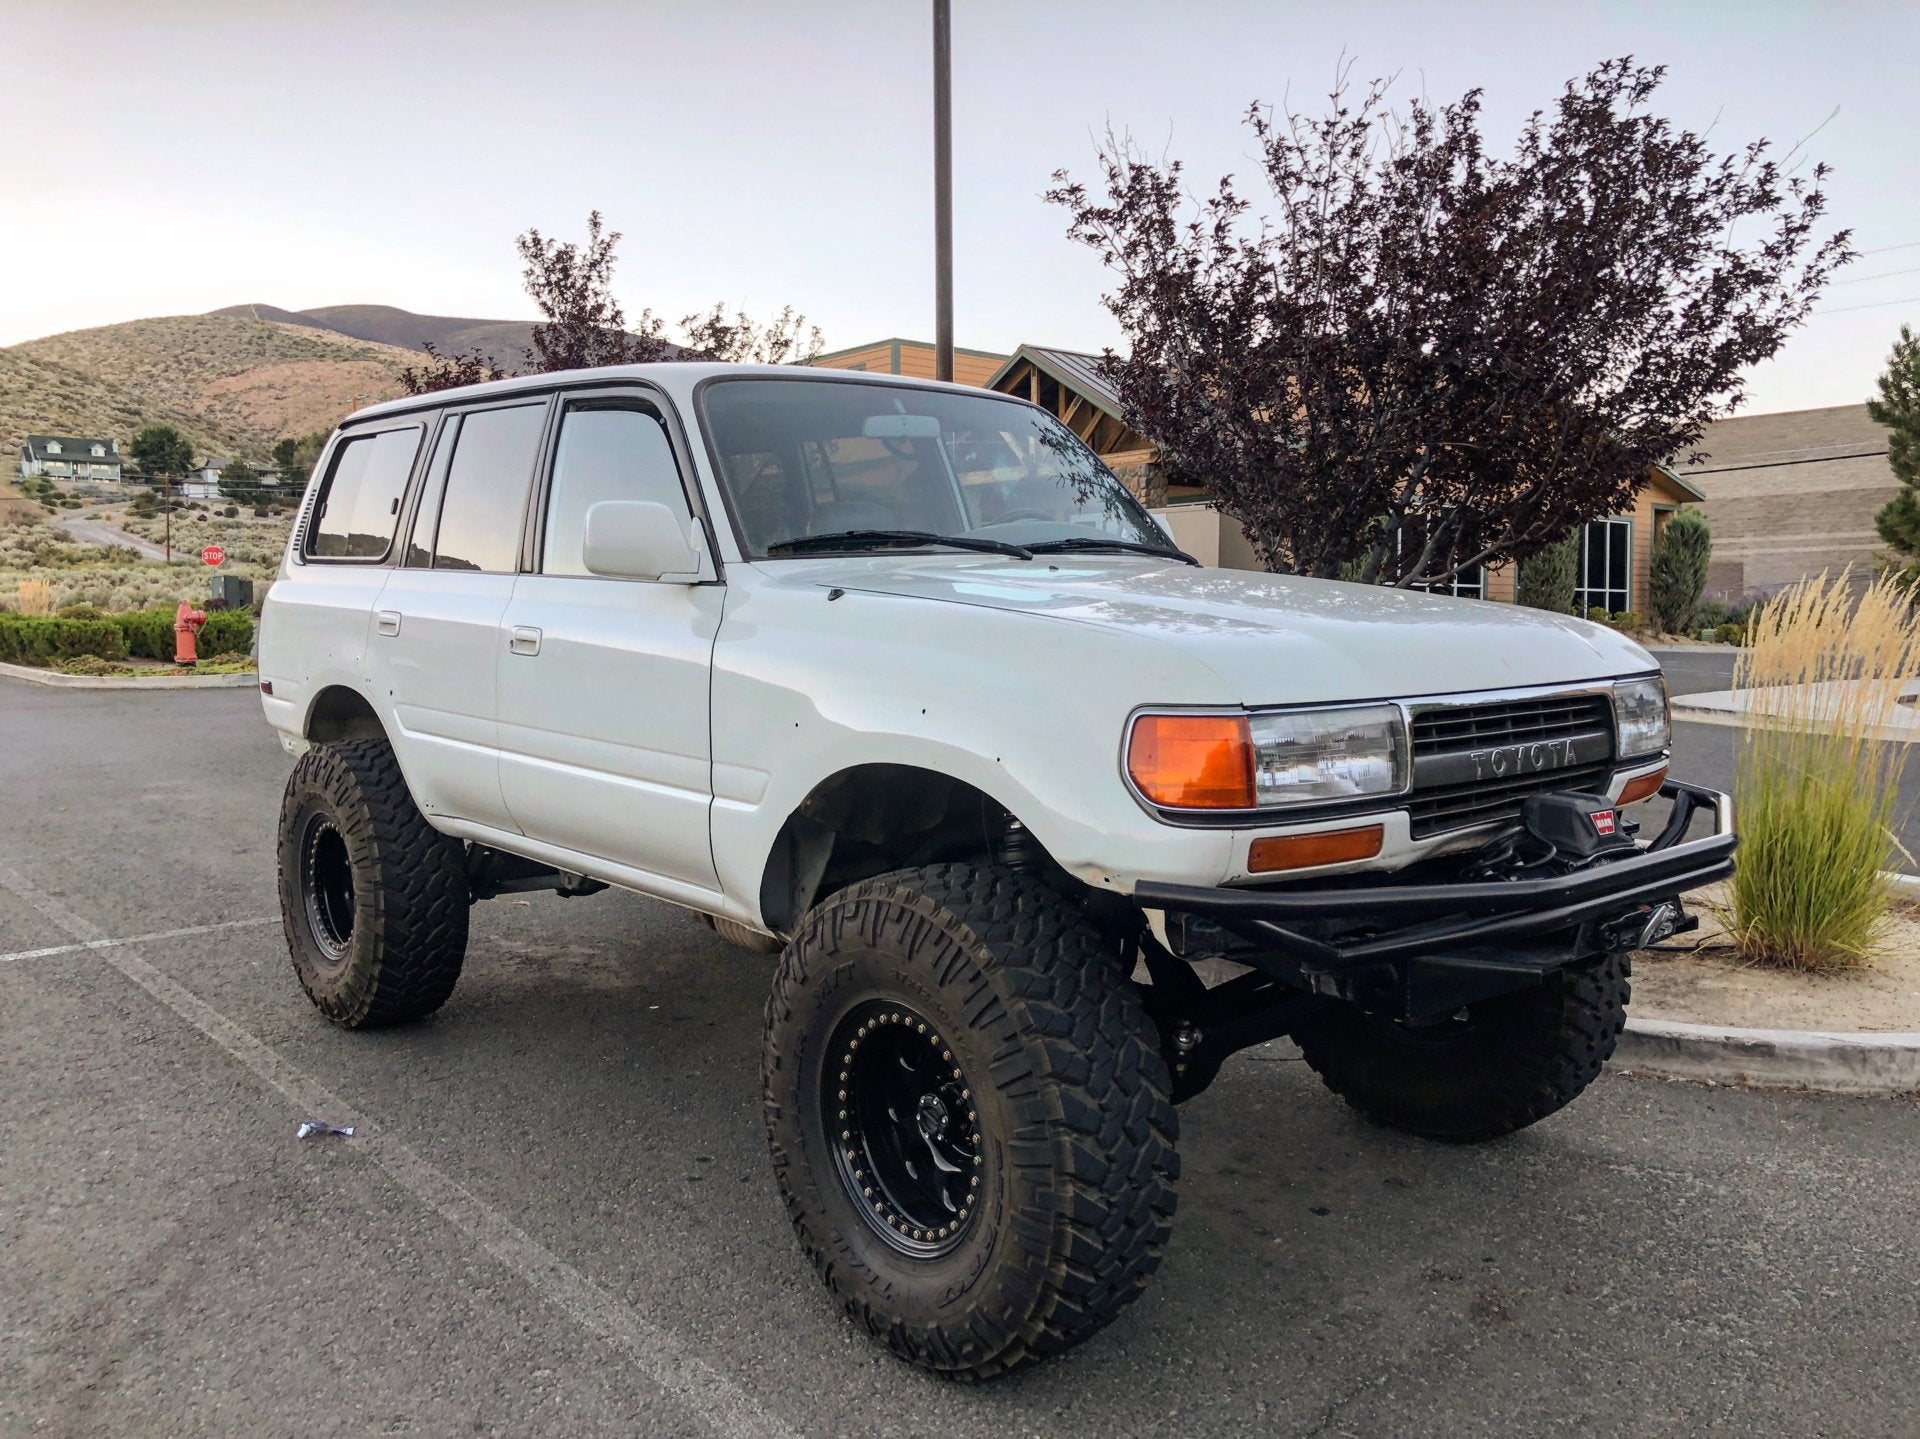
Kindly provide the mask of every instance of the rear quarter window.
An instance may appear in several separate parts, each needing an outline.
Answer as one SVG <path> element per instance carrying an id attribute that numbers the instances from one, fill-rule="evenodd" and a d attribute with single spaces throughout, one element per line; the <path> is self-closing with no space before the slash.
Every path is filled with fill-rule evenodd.
<path id="1" fill-rule="evenodd" d="M 417 426 L 344 439 L 336 451 L 307 527 L 303 553 L 312 558 L 379 560 L 389 552 L 397 526 L 400 506 L 423 433 Z"/>

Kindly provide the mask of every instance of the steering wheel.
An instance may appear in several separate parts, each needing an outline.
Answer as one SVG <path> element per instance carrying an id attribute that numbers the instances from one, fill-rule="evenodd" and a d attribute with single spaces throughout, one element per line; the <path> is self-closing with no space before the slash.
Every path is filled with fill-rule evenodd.
<path id="1" fill-rule="evenodd" d="M 1023 508 L 1002 513 L 996 516 L 991 523 L 998 524 L 1021 520 L 1035 520 L 1045 522 L 1052 522 L 1055 516 L 1036 508 Z"/>

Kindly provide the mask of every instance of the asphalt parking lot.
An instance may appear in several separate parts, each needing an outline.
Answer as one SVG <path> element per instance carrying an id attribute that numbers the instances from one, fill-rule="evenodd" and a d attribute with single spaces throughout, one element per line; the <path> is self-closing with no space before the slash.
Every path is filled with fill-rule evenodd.
<path id="1" fill-rule="evenodd" d="M 400 1031 L 348 1035 L 319 1020 L 293 982 L 278 928 L 271 839 L 286 761 L 245 690 L 136 695 L 0 683 L 0 1432 L 61 1434 L 886 1434 L 890 1435 L 1879 1434 L 1910 1431 L 1920 1396 L 1920 1114 L 1912 1103 L 1739 1092 L 1607 1077 L 1578 1105 L 1525 1133 L 1480 1149 L 1436 1147 L 1368 1127 L 1330 1098 L 1284 1045 L 1240 1055 L 1213 1089 L 1183 1108 L 1185 1174 L 1174 1241 L 1156 1285 L 1108 1331 L 1074 1354 L 986 1387 L 956 1387 L 900 1366 L 842 1324 L 792 1242 L 767 1170 L 758 1109 L 759 1014 L 771 961 L 727 948 L 682 912 L 620 893 L 480 905 L 462 987 L 434 1020 Z M 358 1126 L 354 1139 L 294 1137 L 308 1118 Z"/>

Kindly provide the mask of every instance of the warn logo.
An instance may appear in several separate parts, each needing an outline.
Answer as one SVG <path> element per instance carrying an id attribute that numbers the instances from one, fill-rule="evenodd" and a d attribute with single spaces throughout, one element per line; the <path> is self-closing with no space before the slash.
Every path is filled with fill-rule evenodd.
<path id="1" fill-rule="evenodd" d="M 1590 818 L 1597 834 L 1603 837 L 1612 836 L 1616 831 L 1615 811 L 1611 808 L 1592 812 Z"/>

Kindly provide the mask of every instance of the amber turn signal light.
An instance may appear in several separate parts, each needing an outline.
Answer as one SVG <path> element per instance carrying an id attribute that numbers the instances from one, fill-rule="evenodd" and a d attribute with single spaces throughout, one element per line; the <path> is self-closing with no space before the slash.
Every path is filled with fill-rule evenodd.
<path id="1" fill-rule="evenodd" d="M 1249 847 L 1248 871 L 1252 874 L 1370 859 L 1380 854 L 1384 836 L 1383 826 L 1373 826 L 1330 832 L 1265 837 L 1254 840 Z"/>
<path id="2" fill-rule="evenodd" d="M 1616 807 L 1623 807 L 1653 797 L 1658 794 L 1667 777 L 1668 770 L 1664 767 L 1629 781 L 1624 787 L 1616 803 Z"/>
<path id="3" fill-rule="evenodd" d="M 1248 721 L 1241 715 L 1156 715 L 1141 715 L 1134 723 L 1128 745 L 1127 769 L 1137 788 L 1151 803 L 1172 808 L 1250 809 L 1255 806 L 1253 753 Z"/>

